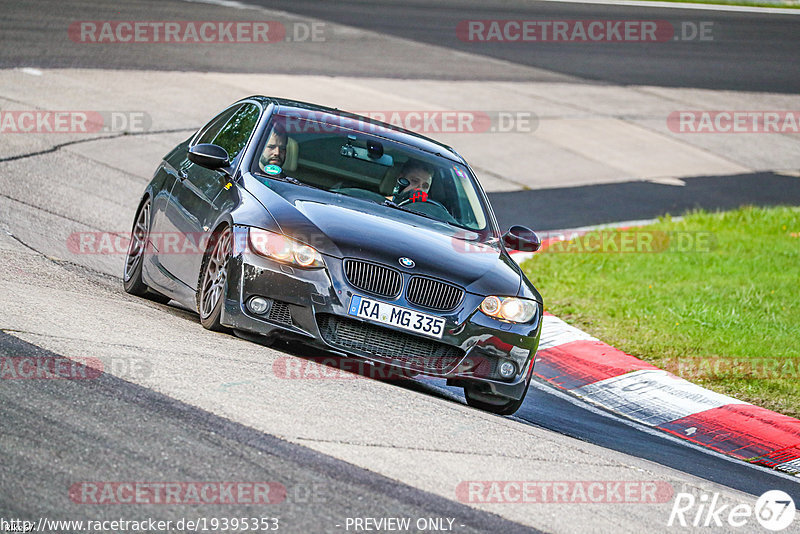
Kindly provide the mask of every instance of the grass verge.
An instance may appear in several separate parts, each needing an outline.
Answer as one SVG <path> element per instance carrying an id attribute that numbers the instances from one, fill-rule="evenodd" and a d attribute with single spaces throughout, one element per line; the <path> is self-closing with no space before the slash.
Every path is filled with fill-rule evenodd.
<path id="1" fill-rule="evenodd" d="M 617 348 L 710 389 L 789 415 L 800 419 L 800 225 L 800 207 L 757 208 L 745 207 L 720 214 L 694 210 L 679 221 L 667 216 L 652 225 L 636 229 L 599 231 L 553 246 L 522 265 L 526 273 L 542 293 L 548 311 Z"/>

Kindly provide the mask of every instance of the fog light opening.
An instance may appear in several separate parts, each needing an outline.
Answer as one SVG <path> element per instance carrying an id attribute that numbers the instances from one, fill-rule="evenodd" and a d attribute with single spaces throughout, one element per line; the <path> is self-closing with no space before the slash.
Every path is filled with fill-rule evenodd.
<path id="1" fill-rule="evenodd" d="M 247 302 L 247 306 L 248 310 L 257 315 L 262 315 L 268 312 L 271 307 L 272 300 L 267 299 L 259 296 L 255 296 L 250 298 Z"/>
<path id="2" fill-rule="evenodd" d="M 513 362 L 509 361 L 503 361 L 499 367 L 499 372 L 502 378 L 510 378 L 516 374 L 516 366 Z"/>

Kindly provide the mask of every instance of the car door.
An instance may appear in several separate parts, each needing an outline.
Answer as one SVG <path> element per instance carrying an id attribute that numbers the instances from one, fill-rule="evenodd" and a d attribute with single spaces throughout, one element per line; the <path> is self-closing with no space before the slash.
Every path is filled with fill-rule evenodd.
<path id="1" fill-rule="evenodd" d="M 176 168 L 178 178 L 173 187 L 165 213 L 166 225 L 169 229 L 162 242 L 163 249 L 159 255 L 163 267 L 179 280 L 191 288 L 195 289 L 204 251 L 202 248 L 206 241 L 204 237 L 212 230 L 221 213 L 232 208 L 235 203 L 236 188 L 231 186 L 233 179 L 229 172 L 237 166 L 240 154 L 250 138 L 261 114 L 261 107 L 251 101 L 233 106 L 221 114 L 190 143 L 189 147 L 202 143 L 211 143 L 223 147 L 228 153 L 232 164 L 229 170 L 210 170 L 188 160 L 188 149 Z"/>

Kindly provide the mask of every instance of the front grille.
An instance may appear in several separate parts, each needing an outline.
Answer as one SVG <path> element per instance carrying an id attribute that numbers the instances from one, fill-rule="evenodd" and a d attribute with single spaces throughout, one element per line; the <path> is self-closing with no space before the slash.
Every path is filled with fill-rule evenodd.
<path id="1" fill-rule="evenodd" d="M 350 283 L 357 288 L 367 292 L 386 297 L 395 297 L 399 294 L 402 287 L 402 276 L 399 271 L 377 264 L 358 260 L 346 259 L 344 262 L 344 271 L 347 278 Z"/>
<path id="2" fill-rule="evenodd" d="M 271 321 L 284 324 L 290 326 L 293 324 L 290 310 L 287 304 L 281 301 L 274 300 L 266 318 Z"/>
<path id="3" fill-rule="evenodd" d="M 449 310 L 454 308 L 461 302 L 464 292 L 460 287 L 433 279 L 419 276 L 413 276 L 410 281 L 406 294 L 408 302 L 427 308 L 437 310 Z"/>
<path id="4" fill-rule="evenodd" d="M 417 371 L 431 374 L 444 375 L 450 373 L 464 357 L 464 351 L 459 348 L 432 340 L 363 322 L 327 314 L 318 314 L 317 320 L 323 339 L 332 346 L 364 356 L 388 360 Z"/>

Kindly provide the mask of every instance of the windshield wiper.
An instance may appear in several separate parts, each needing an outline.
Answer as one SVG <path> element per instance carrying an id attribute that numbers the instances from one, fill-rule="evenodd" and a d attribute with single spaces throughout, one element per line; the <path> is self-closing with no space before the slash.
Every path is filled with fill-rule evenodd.
<path id="1" fill-rule="evenodd" d="M 285 176 L 281 177 L 273 175 L 265 177 L 269 177 L 268 178 L 293 184 L 294 185 L 298 185 L 316 189 L 327 191 L 326 189 L 307 183 L 301 181 L 293 177 L 289 176 Z"/>
<path id="2" fill-rule="evenodd" d="M 287 182 L 291 183 L 295 185 L 303 185 L 311 187 L 315 187 L 308 184 L 304 183 L 293 177 L 286 175 L 288 176 L 284 176 L 283 180 Z"/>

